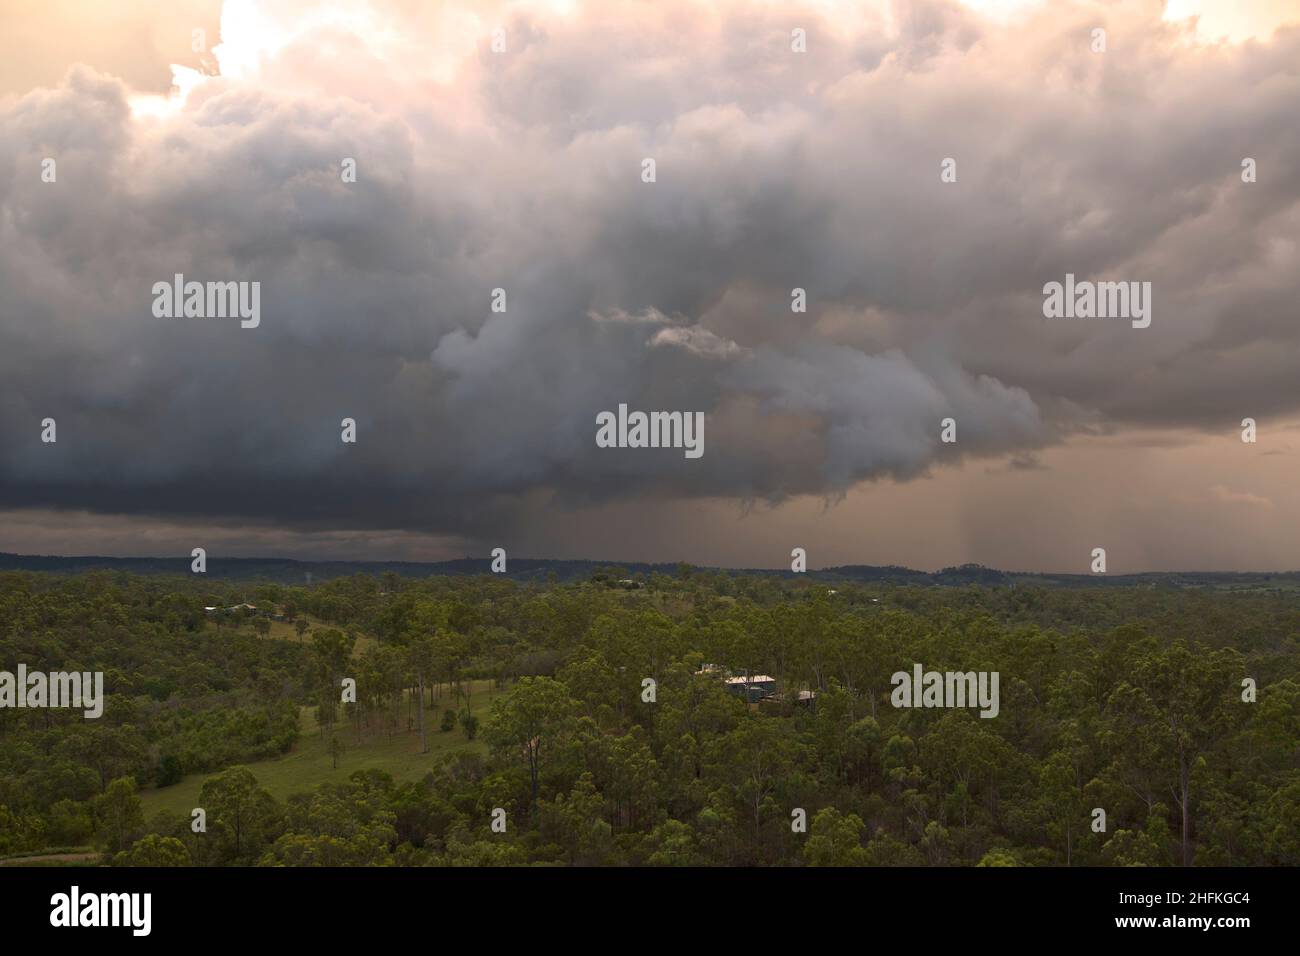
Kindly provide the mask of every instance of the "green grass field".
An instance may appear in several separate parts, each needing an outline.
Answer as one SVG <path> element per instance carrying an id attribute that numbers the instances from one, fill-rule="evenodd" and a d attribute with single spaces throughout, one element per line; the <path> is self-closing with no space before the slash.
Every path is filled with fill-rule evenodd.
<path id="1" fill-rule="evenodd" d="M 481 751 L 486 748 L 481 739 L 467 741 L 459 728 L 445 733 L 438 729 L 444 707 L 452 706 L 452 696 L 445 694 L 431 710 L 425 710 L 429 752 L 421 755 L 418 727 L 407 733 L 405 707 L 401 719 L 401 731 L 390 737 L 378 729 L 368 732 L 359 744 L 353 726 L 338 724 L 334 733 L 343 747 L 336 770 L 325 739 L 315 723 L 313 709 L 304 707 L 300 715 L 302 733 L 291 752 L 283 757 L 244 765 L 255 775 L 260 785 L 280 801 L 295 793 L 311 791 L 324 782 L 344 782 L 356 770 L 377 769 L 388 773 L 398 782 L 418 780 L 431 770 L 437 757 L 459 750 Z M 188 816 L 197 803 L 203 783 L 213 774 L 190 774 L 180 783 L 163 789 L 147 788 L 140 795 L 146 819 L 163 809 Z M 474 681 L 469 709 L 484 723 L 492 700 L 498 695 L 489 681 Z"/>
<path id="2" fill-rule="evenodd" d="M 267 639 L 287 641 L 291 643 L 299 643 L 311 646 L 312 631 L 335 626 L 303 614 L 301 618 L 309 624 L 308 630 L 299 638 L 295 624 L 283 621 L 271 621 Z M 211 619 L 206 625 L 209 630 L 240 633 L 255 635 L 251 622 L 243 620 L 233 621 L 227 620 L 220 622 Z M 352 653 L 359 655 L 379 644 L 376 639 L 364 633 L 356 633 L 356 642 Z"/>

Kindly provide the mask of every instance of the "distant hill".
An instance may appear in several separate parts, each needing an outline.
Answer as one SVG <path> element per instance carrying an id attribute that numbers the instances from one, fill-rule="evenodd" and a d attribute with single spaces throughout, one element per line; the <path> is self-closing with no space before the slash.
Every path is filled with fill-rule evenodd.
<path id="1" fill-rule="evenodd" d="M 807 571 L 806 579 L 825 581 L 949 587 L 1030 585 L 1085 588 L 1099 587 L 1232 588 L 1300 588 L 1300 572 L 1157 572 L 1103 575 L 1014 572 L 968 564 L 931 573 L 898 566 L 850 565 Z M 305 561 L 281 558 L 230 558 L 209 555 L 206 572 L 214 578 L 239 581 L 259 580 L 302 585 L 309 575 L 316 582 L 344 576 L 393 572 L 404 577 L 419 578 L 434 575 L 469 575 L 489 572 L 490 558 L 466 558 L 437 562 L 366 561 Z M 0 553 L 0 572 L 17 570 L 72 574 L 94 571 L 112 571 L 142 574 L 190 574 L 189 556 L 165 557 L 47 556 Z M 509 558 L 507 577 L 516 580 L 546 580 L 552 573 L 558 581 L 586 580 L 599 569 L 619 568 L 628 575 L 678 574 L 677 563 Z M 725 570 L 729 574 L 795 578 L 789 569 L 734 569 L 698 568 L 707 571 Z"/>
<path id="2" fill-rule="evenodd" d="M 489 573 L 491 558 L 464 558 L 438 562 L 368 561 L 305 561 L 283 558 L 239 558 L 208 555 L 206 572 L 209 576 L 229 580 L 267 580 L 285 583 L 303 583 L 309 573 L 314 582 L 358 574 L 380 575 L 387 572 L 417 578 L 433 575 L 468 575 Z M 19 570 L 72 574 L 90 571 L 122 571 L 140 574 L 190 574 L 191 558 L 187 555 L 172 557 L 41 556 L 0 553 L 0 572 Z M 518 580 L 545 579 L 551 571 L 562 581 L 587 578 L 599 568 L 619 567 L 629 574 L 676 573 L 677 564 L 509 558 L 507 577 Z"/>

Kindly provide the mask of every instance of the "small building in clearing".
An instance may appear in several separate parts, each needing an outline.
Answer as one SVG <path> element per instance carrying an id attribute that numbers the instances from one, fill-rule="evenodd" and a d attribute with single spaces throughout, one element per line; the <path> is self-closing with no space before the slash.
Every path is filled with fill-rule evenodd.
<path id="1" fill-rule="evenodd" d="M 766 675 L 750 675 L 726 678 L 724 684 L 727 691 L 742 697 L 749 703 L 755 703 L 776 693 L 776 682 L 773 677 Z"/>
<path id="2" fill-rule="evenodd" d="M 229 607 L 215 606 L 205 606 L 204 611 L 208 614 L 235 614 L 247 612 L 255 614 L 268 612 L 259 612 L 257 606 L 247 603 L 241 603 Z"/>

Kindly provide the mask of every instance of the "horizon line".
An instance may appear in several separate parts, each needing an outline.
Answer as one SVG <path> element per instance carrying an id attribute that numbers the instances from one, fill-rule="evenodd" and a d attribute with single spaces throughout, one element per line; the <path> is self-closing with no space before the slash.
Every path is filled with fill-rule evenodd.
<path id="1" fill-rule="evenodd" d="M 636 565 L 655 567 L 672 567 L 685 564 L 696 570 L 794 575 L 831 572 L 847 568 L 863 568 L 900 571 L 918 575 L 932 576 L 954 571 L 978 570 L 1010 575 L 1037 577 L 1124 578 L 1160 575 L 1204 575 L 1277 576 L 1300 575 L 1300 569 L 1274 570 L 1179 569 L 1169 570 L 1143 570 L 1096 573 L 1084 571 L 1040 570 L 1014 570 L 971 562 L 944 566 L 932 571 L 899 564 L 848 563 L 809 568 L 801 573 L 786 567 L 748 567 L 702 564 L 679 559 L 661 561 L 596 558 L 512 557 L 507 562 L 588 564 L 614 567 Z M 302 558 L 282 556 L 233 555 L 206 555 L 209 560 L 246 563 L 259 562 L 317 565 L 333 564 L 423 566 L 447 565 L 476 560 L 490 566 L 492 555 L 483 556 L 467 555 L 462 557 L 427 560 L 372 558 Z M 36 554 L 0 551 L 0 560 L 128 561 L 143 562 L 188 562 L 192 555 Z M 483 573 L 499 573 L 509 577 L 511 571 L 493 572 L 486 569 Z"/>

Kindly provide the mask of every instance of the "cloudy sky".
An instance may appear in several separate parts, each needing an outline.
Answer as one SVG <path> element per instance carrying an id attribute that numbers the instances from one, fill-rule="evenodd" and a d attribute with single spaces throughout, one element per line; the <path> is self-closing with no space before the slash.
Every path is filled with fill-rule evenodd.
<path id="1" fill-rule="evenodd" d="M 1092 548 L 1106 547 L 1110 570 L 1300 569 L 1300 2 L 1121 2 L 818 2 L 287 0 L 0 1 L 0 551 L 74 554 L 219 554 L 428 559 L 487 553 L 779 567 L 799 545 L 813 565 L 898 563 L 928 569 L 970 561 L 1012 569 L 1087 571 Z M 1065 278 L 1152 283 L 1152 322 L 1043 318 L 1043 285 Z M 597 448 L 595 415 L 618 408 L 703 412 L 705 451 Z M 152 286 L 179 273 L 191 280 L 260 282 L 261 320 L 155 317 Z M 339 440 L 343 417 L 357 421 L 356 444 Z M 807 312 L 791 312 L 791 289 L 806 289 Z M 1240 440 L 1245 417 L 1259 423 L 1256 443 Z M 941 420 L 951 417 L 958 441 L 940 442 Z M 44 418 L 56 419 L 57 442 L 41 441 Z M 506 290 L 506 311 L 492 311 L 492 289 Z"/>

